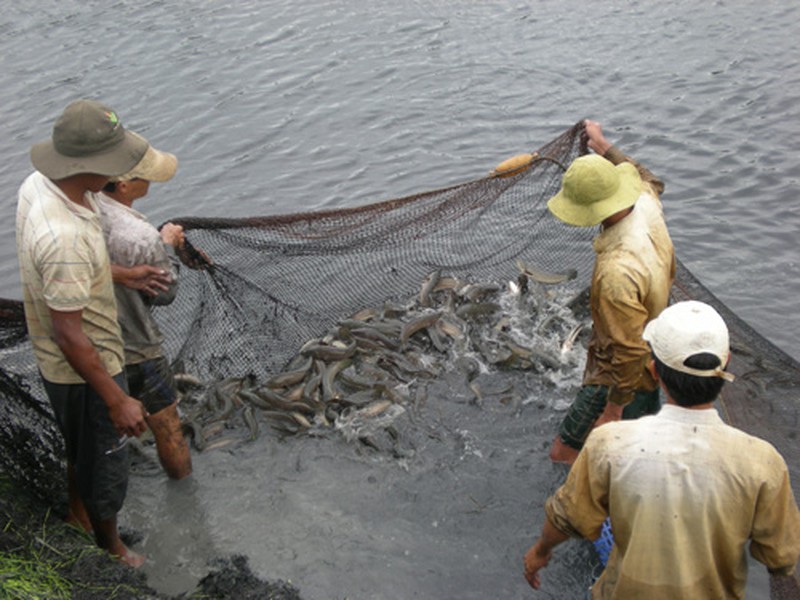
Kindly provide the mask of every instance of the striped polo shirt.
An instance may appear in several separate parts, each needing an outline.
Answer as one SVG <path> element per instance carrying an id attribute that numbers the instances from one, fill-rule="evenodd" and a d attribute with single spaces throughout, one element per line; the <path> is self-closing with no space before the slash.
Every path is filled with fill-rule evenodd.
<path id="1" fill-rule="evenodd" d="M 91 210 L 74 203 L 51 181 L 39 172 L 33 172 L 23 183 L 19 191 L 16 221 L 16 237 L 27 325 L 38 367 L 46 381 L 65 384 L 84 383 L 83 379 L 74 371 L 53 339 L 53 326 L 49 311 L 82 311 L 83 330 L 96 349 L 105 368 L 112 377 L 121 372 L 124 363 L 122 338 L 119 326 L 109 260 L 95 203 L 87 194 Z"/>

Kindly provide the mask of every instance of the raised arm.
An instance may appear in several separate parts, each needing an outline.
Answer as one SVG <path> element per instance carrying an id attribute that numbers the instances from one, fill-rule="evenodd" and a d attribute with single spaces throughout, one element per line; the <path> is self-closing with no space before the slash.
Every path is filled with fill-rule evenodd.
<path id="1" fill-rule="evenodd" d="M 616 165 L 625 162 L 629 162 L 634 165 L 637 169 L 644 182 L 648 183 L 659 196 L 663 193 L 665 187 L 663 182 L 645 167 L 630 157 L 626 155 L 619 149 L 612 144 L 605 136 L 600 123 L 587 119 L 585 122 L 585 131 L 588 138 L 588 147 L 596 153 L 602 156 L 611 162 Z"/>

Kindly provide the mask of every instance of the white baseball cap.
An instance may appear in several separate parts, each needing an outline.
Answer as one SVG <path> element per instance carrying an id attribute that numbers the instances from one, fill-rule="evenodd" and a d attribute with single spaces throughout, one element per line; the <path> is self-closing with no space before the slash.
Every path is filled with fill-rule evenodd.
<path id="1" fill-rule="evenodd" d="M 730 356 L 729 337 L 728 329 L 724 321 L 714 308 L 702 302 L 691 300 L 676 303 L 664 309 L 657 318 L 647 324 L 643 333 L 643 339 L 649 343 L 654 354 L 665 365 L 677 371 L 701 377 L 720 377 L 728 381 L 734 381 L 734 375 L 724 370 Z M 720 360 L 720 365 L 713 369 L 696 369 L 685 365 L 685 361 L 691 357 L 703 353 L 714 354 Z"/>

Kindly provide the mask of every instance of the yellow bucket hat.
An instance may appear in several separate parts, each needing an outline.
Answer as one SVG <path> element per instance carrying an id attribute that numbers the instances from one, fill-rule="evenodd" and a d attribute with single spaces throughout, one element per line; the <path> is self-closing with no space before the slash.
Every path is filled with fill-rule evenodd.
<path id="1" fill-rule="evenodd" d="M 608 160 L 596 154 L 590 154 L 575 159 L 565 173 L 563 177 L 561 190 L 548 201 L 548 207 L 552 214 L 562 221 L 573 226 L 588 227 L 597 225 L 610 216 L 624 209 L 634 205 L 641 192 L 641 178 L 637 170 L 631 163 L 625 162 L 615 166 Z"/>

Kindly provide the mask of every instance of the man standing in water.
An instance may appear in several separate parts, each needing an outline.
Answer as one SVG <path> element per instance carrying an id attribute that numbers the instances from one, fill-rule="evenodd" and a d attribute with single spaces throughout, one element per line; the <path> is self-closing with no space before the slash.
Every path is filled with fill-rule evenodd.
<path id="1" fill-rule="evenodd" d="M 109 262 L 93 193 L 99 192 L 111 178 L 131 170 L 144 156 L 150 144 L 123 127 L 113 109 L 93 100 L 78 100 L 68 105 L 54 125 L 51 139 L 32 146 L 31 159 L 36 170 L 20 186 L 16 219 L 16 236 L 27 326 L 38 367 L 65 444 L 67 457 L 69 508 L 68 520 L 93 532 L 98 545 L 134 568 L 140 566 L 146 559 L 127 548 L 118 535 L 117 516 L 126 496 L 128 477 L 127 436 L 140 436 L 146 429 L 146 411 L 141 402 L 128 395 L 123 369 L 124 357 Z"/>
<path id="2" fill-rule="evenodd" d="M 183 227 L 168 222 L 159 231 L 131 206 L 135 201 L 147 195 L 151 181 L 164 182 L 174 177 L 178 162 L 174 155 L 149 147 L 141 161 L 130 172 L 112 179 L 95 198 L 99 207 L 103 231 L 111 262 L 119 321 L 125 346 L 125 369 L 130 393 L 142 401 L 148 412 L 147 423 L 154 435 L 160 462 L 170 478 L 181 479 L 191 474 L 192 466 L 188 444 L 181 430 L 174 377 L 162 347 L 164 338 L 151 312 L 151 306 L 169 304 L 174 300 L 178 284 L 178 262 L 174 251 L 184 245 Z"/>
<path id="3" fill-rule="evenodd" d="M 585 124 L 589 147 L 596 153 L 577 158 L 565 172 L 561 191 L 548 202 L 548 208 L 557 218 L 570 225 L 582 227 L 601 226 L 600 232 L 593 242 L 596 256 L 590 291 L 590 301 L 593 324 L 582 386 L 562 422 L 550 452 L 552 461 L 572 464 L 592 428 L 604 422 L 656 413 L 660 406 L 657 386 L 645 367 L 648 356 L 647 348 L 641 337 L 645 325 L 666 307 L 675 273 L 675 260 L 673 246 L 665 224 L 659 194 L 663 192 L 663 183 L 642 166 L 623 154 L 606 139 L 599 124 L 588 119 Z"/>
<path id="4" fill-rule="evenodd" d="M 609 423 L 592 431 L 564 483 L 546 502 L 543 532 L 524 557 L 524 575 L 534 590 L 540 587 L 540 570 L 547 565 L 556 546 L 571 537 L 597 538 L 604 520 L 610 515 L 615 542 L 604 571 L 591 590 L 592 598 L 646 598 L 650 600 L 693 600 L 699 598 L 744 599 L 747 574 L 746 549 L 775 576 L 791 575 L 800 557 L 800 513 L 793 495 L 786 463 L 771 444 L 725 424 L 713 406 L 725 382 L 734 379 L 725 369 L 730 356 L 728 330 L 721 316 L 710 306 L 695 300 L 671 305 L 645 327 L 643 337 L 653 353 L 647 368 L 666 394 L 666 403 L 658 414 L 634 420 Z"/>

